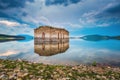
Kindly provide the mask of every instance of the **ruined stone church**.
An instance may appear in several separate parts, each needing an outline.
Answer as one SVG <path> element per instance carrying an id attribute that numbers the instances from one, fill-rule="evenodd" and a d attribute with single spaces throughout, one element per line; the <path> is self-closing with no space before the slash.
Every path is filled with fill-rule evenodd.
<path id="1" fill-rule="evenodd" d="M 35 39 L 37 39 L 47 41 L 57 41 L 65 39 L 68 39 L 69 37 L 69 32 L 66 30 L 62 28 L 57 28 L 49 26 L 40 26 L 40 27 L 35 29 L 34 32 Z"/>

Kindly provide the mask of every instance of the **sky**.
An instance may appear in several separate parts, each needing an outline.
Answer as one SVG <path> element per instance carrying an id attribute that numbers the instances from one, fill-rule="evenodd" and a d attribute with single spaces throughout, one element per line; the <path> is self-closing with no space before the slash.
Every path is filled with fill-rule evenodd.
<path id="1" fill-rule="evenodd" d="M 78 36 L 91 34 L 110 35 L 120 35 L 120 0 L 0 0 L 0 34 L 9 34 L 14 35 L 25 34 L 34 35 L 34 29 L 40 27 L 38 26 L 48 25 L 50 26 L 64 28 L 70 32 L 70 36 Z"/>

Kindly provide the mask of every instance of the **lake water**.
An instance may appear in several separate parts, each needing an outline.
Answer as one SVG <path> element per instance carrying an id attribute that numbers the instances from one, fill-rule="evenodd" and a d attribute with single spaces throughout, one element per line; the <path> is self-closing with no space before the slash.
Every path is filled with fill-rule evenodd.
<path id="1" fill-rule="evenodd" d="M 21 59 L 30 61 L 35 62 L 49 64 L 61 64 L 65 65 L 67 64 L 72 65 L 85 64 L 89 64 L 95 62 L 109 65 L 120 66 L 120 41 L 118 40 L 104 40 L 98 41 L 92 40 L 76 39 L 69 39 L 69 40 L 64 42 L 56 43 L 50 42 L 52 43 L 46 42 L 42 42 L 34 43 L 34 40 L 28 41 L 19 41 L 1 42 L 0 45 L 0 58 L 3 59 L 13 59 L 11 60 Z"/>

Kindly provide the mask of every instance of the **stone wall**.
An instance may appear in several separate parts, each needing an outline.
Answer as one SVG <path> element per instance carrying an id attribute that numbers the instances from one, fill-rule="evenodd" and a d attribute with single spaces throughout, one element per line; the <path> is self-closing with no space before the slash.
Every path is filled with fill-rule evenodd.
<path id="1" fill-rule="evenodd" d="M 42 26 L 34 30 L 34 35 L 36 39 L 38 39 L 46 41 L 58 41 L 64 39 L 69 39 L 69 32 L 67 30 L 59 28 L 55 28 L 48 26 Z"/>

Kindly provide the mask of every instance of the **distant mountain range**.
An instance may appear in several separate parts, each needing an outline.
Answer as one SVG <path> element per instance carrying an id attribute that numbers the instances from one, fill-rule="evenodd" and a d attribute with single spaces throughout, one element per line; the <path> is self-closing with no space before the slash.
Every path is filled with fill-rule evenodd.
<path id="1" fill-rule="evenodd" d="M 13 41 L 20 40 L 24 40 L 26 38 L 23 36 L 18 36 L 10 35 L 0 34 L 0 42 L 2 42 Z"/>
<path id="2" fill-rule="evenodd" d="M 23 42 L 30 41 L 34 39 L 34 37 L 29 35 L 23 35 L 25 34 L 21 35 L 16 35 L 18 36 L 12 35 L 0 34 L 0 42 L 4 42 L 13 41 L 18 41 Z M 106 36 L 100 35 L 94 34 L 96 35 L 87 35 L 80 37 L 70 37 L 70 39 L 81 39 L 89 41 L 96 41 L 109 40 L 120 40 L 120 36 L 119 35 L 117 36 Z"/>
<path id="3" fill-rule="evenodd" d="M 80 39 L 91 41 L 95 41 L 108 40 L 112 39 L 113 40 L 120 40 L 120 36 L 109 36 L 97 35 L 87 35 L 79 38 L 82 38 Z"/>

